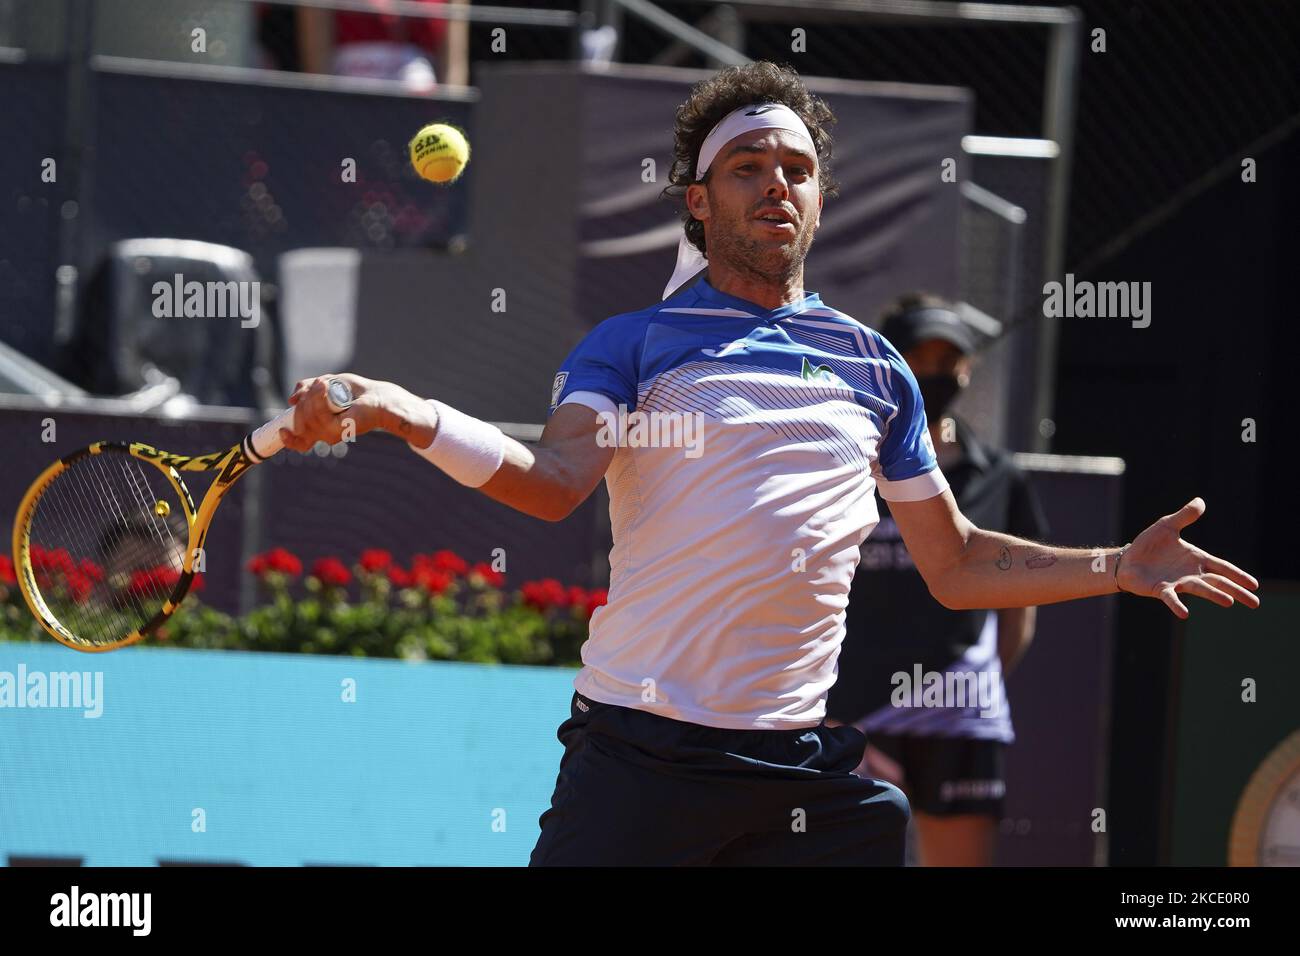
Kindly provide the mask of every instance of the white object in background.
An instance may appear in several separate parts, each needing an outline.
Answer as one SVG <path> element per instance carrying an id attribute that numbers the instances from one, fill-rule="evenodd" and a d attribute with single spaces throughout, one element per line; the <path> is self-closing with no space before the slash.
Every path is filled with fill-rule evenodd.
<path id="1" fill-rule="evenodd" d="M 437 85 L 435 70 L 428 56 L 413 44 L 378 42 L 347 43 L 335 52 L 331 70 L 335 75 L 399 81 L 411 92 L 426 92 L 435 89 Z"/>
<path id="2" fill-rule="evenodd" d="M 291 388 L 298 380 L 329 372 L 346 371 L 355 353 L 357 297 L 361 254 L 359 250 L 348 248 L 309 248 L 283 253 L 278 262 L 280 293 L 280 321 L 284 336 L 284 370 L 286 387 Z"/>
<path id="3" fill-rule="evenodd" d="M 616 29 L 608 24 L 596 29 L 584 30 L 581 35 L 582 56 L 584 61 L 594 65 L 604 67 L 609 66 L 612 60 L 618 37 Z"/>

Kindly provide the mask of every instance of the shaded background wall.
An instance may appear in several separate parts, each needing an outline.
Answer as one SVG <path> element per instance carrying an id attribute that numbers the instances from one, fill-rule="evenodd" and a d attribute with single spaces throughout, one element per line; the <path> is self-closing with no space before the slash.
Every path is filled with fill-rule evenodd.
<path id="1" fill-rule="evenodd" d="M 1300 573 L 1290 509 L 1294 474 L 1291 432 L 1293 365 L 1299 343 L 1291 262 L 1295 252 L 1293 224 L 1300 215 L 1300 194 L 1291 171 L 1300 168 L 1300 137 L 1293 131 L 1283 140 L 1250 153 L 1258 162 L 1258 182 L 1242 183 L 1239 165 L 1129 244 L 1089 268 L 1080 278 L 1152 282 L 1152 326 L 1133 330 L 1125 320 L 1078 319 L 1062 323 L 1056 447 L 1065 452 L 1118 454 L 1128 462 L 1122 527 L 1128 536 L 1197 495 L 1204 497 L 1208 512 L 1185 536 L 1269 582 L 1294 581 Z M 1165 785 L 1179 770 L 1167 742 L 1177 734 L 1178 706 L 1173 704 L 1176 652 L 1189 631 L 1156 602 L 1126 601 L 1121 604 L 1115 674 L 1114 772 L 1110 797 L 1119 830 L 1113 845 L 1117 864 L 1167 858 L 1170 821 Z M 1214 763 L 1214 749 L 1184 750 L 1183 759 Z M 1260 614 L 1290 613 L 1269 604 L 1273 589 L 1264 584 Z M 1300 726 L 1300 701 L 1290 695 L 1291 726 Z M 1256 441 L 1243 441 L 1245 418 L 1256 422 Z M 1216 633 L 1237 645 L 1248 639 L 1230 628 Z M 1239 699 L 1237 680 L 1221 691 Z M 1191 609 L 1207 614 L 1216 610 L 1208 605 Z M 1278 740 L 1285 734 L 1279 726 L 1269 732 Z"/>

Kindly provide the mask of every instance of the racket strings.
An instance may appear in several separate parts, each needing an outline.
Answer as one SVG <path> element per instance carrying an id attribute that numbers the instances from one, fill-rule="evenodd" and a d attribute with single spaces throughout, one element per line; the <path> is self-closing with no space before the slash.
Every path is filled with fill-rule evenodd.
<path id="1" fill-rule="evenodd" d="M 29 526 L 32 564 L 38 590 L 51 614 L 77 638 L 89 644 L 110 645 L 151 621 L 169 598 L 183 569 L 188 530 L 177 491 L 162 471 L 127 454 L 107 451 L 81 458 L 54 478 L 41 496 Z"/>
<path id="2" fill-rule="evenodd" d="M 56 512 L 55 516 L 62 528 L 79 529 L 90 526 L 89 514 L 85 513 L 79 499 L 68 495 L 64 483 L 56 481 L 46 492 L 41 501 L 41 508 L 48 506 Z M 72 627 L 76 622 L 71 620 L 62 622 L 80 636 L 91 638 L 96 643 L 108 643 L 113 639 L 107 632 L 105 621 L 93 619 L 86 623 L 93 629 L 94 634 L 83 634 Z M 78 533 L 74 542 L 66 541 L 58 542 L 71 554 L 81 554 L 90 550 L 90 544 Z M 44 548 L 47 554 L 54 550 L 54 544 L 39 544 L 36 539 L 32 543 Z M 48 582 L 50 575 L 50 563 L 42 562 L 44 577 Z M 85 572 L 92 588 L 99 587 L 92 572 Z M 47 606 L 57 599 L 53 594 L 46 597 Z M 75 523 L 70 517 L 75 511 L 76 515 Z M 48 583 L 46 589 L 52 589 Z"/>
<path id="3" fill-rule="evenodd" d="M 169 586 L 160 596 L 161 588 L 154 585 L 153 576 L 143 579 L 135 579 L 135 572 L 152 570 L 146 567 L 155 550 L 152 545 L 163 540 L 158 530 L 154 503 L 147 502 L 143 495 L 136 493 L 136 508 L 122 505 L 117 499 L 111 478 L 111 468 L 102 455 L 91 458 L 99 470 L 101 480 L 99 487 L 111 495 L 121 527 L 129 527 L 131 522 L 127 514 L 135 514 L 137 518 L 149 521 L 153 535 L 152 539 L 130 535 L 115 543 L 132 575 L 123 595 L 119 594 L 119 600 L 124 597 L 147 622 L 170 592 Z M 121 467 L 121 472 L 131 487 L 135 485 L 133 470 L 141 467 L 139 460 L 126 455 L 114 455 L 110 462 Z M 167 496 L 158 499 L 166 502 Z"/>
<path id="4" fill-rule="evenodd" d="M 140 489 L 150 487 L 138 459 L 127 455 L 114 455 L 107 463 L 102 454 L 92 459 L 99 469 L 100 489 L 111 494 L 121 528 L 132 529 L 114 542 L 114 549 L 120 554 L 131 578 L 119 598 L 132 605 L 143 618 L 142 623 L 152 617 L 171 593 L 171 584 L 151 572 L 162 566 L 179 574 L 183 566 L 183 557 L 176 557 L 178 546 L 166 520 L 158 515 L 155 507 L 158 501 L 166 502 L 175 495 L 162 475 L 155 469 L 155 479 L 164 485 L 155 499 Z M 124 498 L 129 490 L 135 500 L 124 505 L 118 501 L 114 486 L 112 466 L 120 466 Z M 147 530 L 150 534 L 138 534 L 136 530 Z M 147 522 L 147 529 L 139 529 L 139 525 Z M 159 545 L 164 547 L 159 561 Z"/>

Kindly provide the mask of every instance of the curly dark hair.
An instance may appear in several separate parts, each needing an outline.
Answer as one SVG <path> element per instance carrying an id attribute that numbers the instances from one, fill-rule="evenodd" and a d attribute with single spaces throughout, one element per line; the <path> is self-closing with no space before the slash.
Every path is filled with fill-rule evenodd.
<path id="1" fill-rule="evenodd" d="M 832 137 L 827 128 L 837 120 L 825 101 L 809 92 L 792 65 L 767 61 L 758 61 L 742 65 L 726 67 L 693 87 L 688 98 L 676 111 L 674 157 L 669 177 L 670 183 L 660 194 L 683 203 L 687 186 L 694 183 L 699 150 L 708 134 L 721 119 L 738 108 L 755 102 L 779 102 L 793 110 L 804 122 L 813 136 L 818 162 L 818 182 L 822 196 L 838 196 L 839 185 L 831 170 Z M 687 238 L 703 253 L 707 252 L 703 222 L 695 218 L 686 207 L 681 213 Z M 714 172 L 711 166 L 702 183 L 707 184 Z"/>

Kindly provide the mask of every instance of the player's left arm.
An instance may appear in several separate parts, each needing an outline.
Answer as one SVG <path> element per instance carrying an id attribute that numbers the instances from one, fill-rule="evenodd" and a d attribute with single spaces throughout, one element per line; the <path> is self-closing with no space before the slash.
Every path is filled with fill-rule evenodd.
<path id="1" fill-rule="evenodd" d="M 1045 539 L 1049 532 L 1049 524 L 1040 500 L 1028 475 L 1010 463 L 1009 468 L 1009 481 L 1005 532 L 1037 541 Z M 1011 674 L 1028 650 L 1034 636 L 1036 627 L 1036 606 L 1017 608 L 1002 608 L 997 611 L 997 652 L 1004 676 Z"/>
<path id="2" fill-rule="evenodd" d="M 921 501 L 890 501 L 890 510 L 908 549 L 934 598 L 949 609 L 1010 608 L 1049 604 L 1121 591 L 1162 600 L 1179 619 L 1190 616 L 1178 593 L 1193 594 L 1226 608 L 1238 602 L 1250 608 L 1259 607 L 1258 580 L 1234 565 L 1183 540 L 1179 533 L 1205 513 L 1205 503 L 1199 497 L 1149 526 L 1128 545 L 1115 573 L 1119 548 L 1062 548 L 978 528 L 962 515 L 949 489 Z"/>

